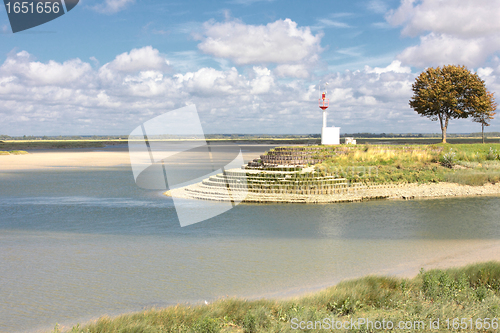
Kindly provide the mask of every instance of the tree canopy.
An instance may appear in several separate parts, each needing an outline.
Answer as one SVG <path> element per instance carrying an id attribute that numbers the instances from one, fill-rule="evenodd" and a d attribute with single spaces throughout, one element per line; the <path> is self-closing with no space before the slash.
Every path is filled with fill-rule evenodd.
<path id="1" fill-rule="evenodd" d="M 446 135 L 448 124 L 450 119 L 471 118 L 476 122 L 487 124 L 493 117 L 496 106 L 494 99 L 493 94 L 488 92 L 484 83 L 476 73 L 472 73 L 464 66 L 447 65 L 442 67 L 430 68 L 420 74 L 412 86 L 414 94 L 411 99 L 409 104 L 419 115 L 430 118 L 432 122 L 439 120 L 442 133 L 442 139 L 444 144 L 446 141 Z"/>

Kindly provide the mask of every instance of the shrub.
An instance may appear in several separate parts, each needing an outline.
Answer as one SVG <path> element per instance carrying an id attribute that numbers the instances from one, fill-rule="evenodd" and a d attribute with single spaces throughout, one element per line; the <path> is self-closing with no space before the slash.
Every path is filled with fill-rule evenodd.
<path id="1" fill-rule="evenodd" d="M 486 160 L 499 160 L 500 158 L 500 156 L 497 150 L 495 149 L 494 151 L 490 146 L 489 151 L 486 156 Z"/>
<path id="2" fill-rule="evenodd" d="M 442 156 L 440 159 L 440 163 L 445 167 L 449 168 L 453 168 L 457 161 L 456 157 L 456 153 L 451 150 L 453 149 L 450 149 L 450 151 Z"/>

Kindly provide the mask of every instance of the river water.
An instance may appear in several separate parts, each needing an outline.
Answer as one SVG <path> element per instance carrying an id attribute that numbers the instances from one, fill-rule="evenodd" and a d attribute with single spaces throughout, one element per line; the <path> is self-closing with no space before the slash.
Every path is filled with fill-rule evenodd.
<path id="1" fill-rule="evenodd" d="M 485 197 L 406 201 L 376 201 L 327 205 L 241 204 L 223 214 L 204 222 L 181 228 L 171 199 L 164 197 L 158 191 L 144 190 L 135 186 L 130 166 L 109 168 L 78 168 L 0 173 L 0 332 L 28 332 L 52 329 L 56 323 L 68 325 L 84 322 L 105 314 L 110 315 L 186 302 L 201 302 L 227 296 L 255 298 L 295 295 L 331 285 L 343 279 L 372 273 L 405 275 L 413 272 L 419 264 L 469 251 L 485 243 L 500 239 L 500 197 Z M 196 202 L 187 200 L 179 203 L 196 210 Z"/>

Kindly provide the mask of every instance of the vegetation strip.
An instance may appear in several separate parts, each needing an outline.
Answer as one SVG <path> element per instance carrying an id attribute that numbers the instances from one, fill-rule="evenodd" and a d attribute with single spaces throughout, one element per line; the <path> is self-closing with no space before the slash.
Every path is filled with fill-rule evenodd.
<path id="1" fill-rule="evenodd" d="M 363 318 L 366 324 L 353 327 L 336 329 L 335 332 L 377 332 L 386 330 L 375 328 L 377 322 L 392 322 L 395 327 L 391 331 L 423 331 L 446 332 L 457 329 L 463 331 L 477 331 L 492 332 L 497 331 L 500 317 L 500 262 L 490 262 L 470 265 L 465 267 L 442 270 L 421 271 L 414 279 L 404 279 L 392 277 L 370 276 L 358 279 L 345 281 L 320 292 L 298 298 L 283 300 L 260 300 L 250 301 L 239 299 L 221 299 L 207 305 L 179 305 L 162 309 L 152 309 L 137 313 L 123 315 L 115 318 L 103 317 L 92 323 L 83 326 L 77 325 L 70 329 L 71 333 L 140 332 L 148 333 L 171 332 L 188 332 L 205 333 L 228 332 L 319 332 L 324 331 L 328 323 L 357 323 Z M 305 328 L 312 324 L 311 329 L 293 329 L 302 322 Z M 410 322 L 413 329 L 397 329 L 401 322 L 407 328 Z M 60 333 L 62 328 L 57 326 L 52 333 Z M 439 329 L 435 328 L 439 319 Z M 431 323 L 435 324 L 432 330 Z"/>
<path id="2" fill-rule="evenodd" d="M 183 198 L 218 201 L 229 201 L 230 197 L 224 185 L 229 184 L 232 195 L 236 194 L 243 202 L 254 203 L 325 203 L 348 202 L 378 199 L 410 199 L 440 197 L 481 195 L 500 195 L 500 144 L 381 145 L 315 146 L 279 147 L 271 150 L 241 169 L 232 169 L 208 178 L 197 184 L 166 192 L 165 195 Z M 317 163 L 311 166 L 304 166 L 308 163 Z"/>

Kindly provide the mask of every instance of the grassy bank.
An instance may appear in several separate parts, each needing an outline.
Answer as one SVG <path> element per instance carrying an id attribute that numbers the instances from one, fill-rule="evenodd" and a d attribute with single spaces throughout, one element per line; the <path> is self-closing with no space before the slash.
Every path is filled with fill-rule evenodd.
<path id="1" fill-rule="evenodd" d="M 338 155 L 316 166 L 316 170 L 324 174 L 329 173 L 348 179 L 353 182 L 360 182 L 380 184 L 389 183 L 409 183 L 452 182 L 469 185 L 482 185 L 488 182 L 493 183 L 500 181 L 500 144 L 473 144 L 401 145 L 370 145 L 344 146 L 338 148 Z"/>
<path id="2" fill-rule="evenodd" d="M 316 329 L 306 329 L 297 331 L 320 332 L 318 322 L 324 323 L 357 321 L 365 317 L 366 323 L 373 322 L 372 326 L 360 325 L 350 329 L 336 329 L 335 332 L 377 332 L 382 330 L 374 328 L 378 321 L 392 322 L 396 332 L 400 321 L 406 325 L 411 322 L 414 329 L 418 324 L 420 328 L 403 331 L 429 331 L 429 320 L 439 320 L 440 329 L 435 331 L 449 332 L 457 322 L 453 318 L 466 318 L 465 325 L 458 320 L 458 324 L 468 326 L 460 331 L 477 331 L 494 332 L 500 318 L 500 262 L 489 262 L 454 269 L 423 271 L 413 279 L 370 276 L 354 280 L 346 281 L 318 293 L 291 300 L 265 300 L 249 301 L 233 299 L 223 299 L 207 305 L 192 306 L 180 305 L 163 309 L 153 309 L 138 313 L 125 315 L 115 318 L 103 317 L 90 325 L 72 327 L 71 332 L 146 332 L 150 333 L 169 332 L 297 332 L 294 328 L 302 322 L 303 327 L 316 324 Z M 52 332 L 61 332 L 58 327 Z M 484 329 L 487 325 L 491 329 Z"/>

